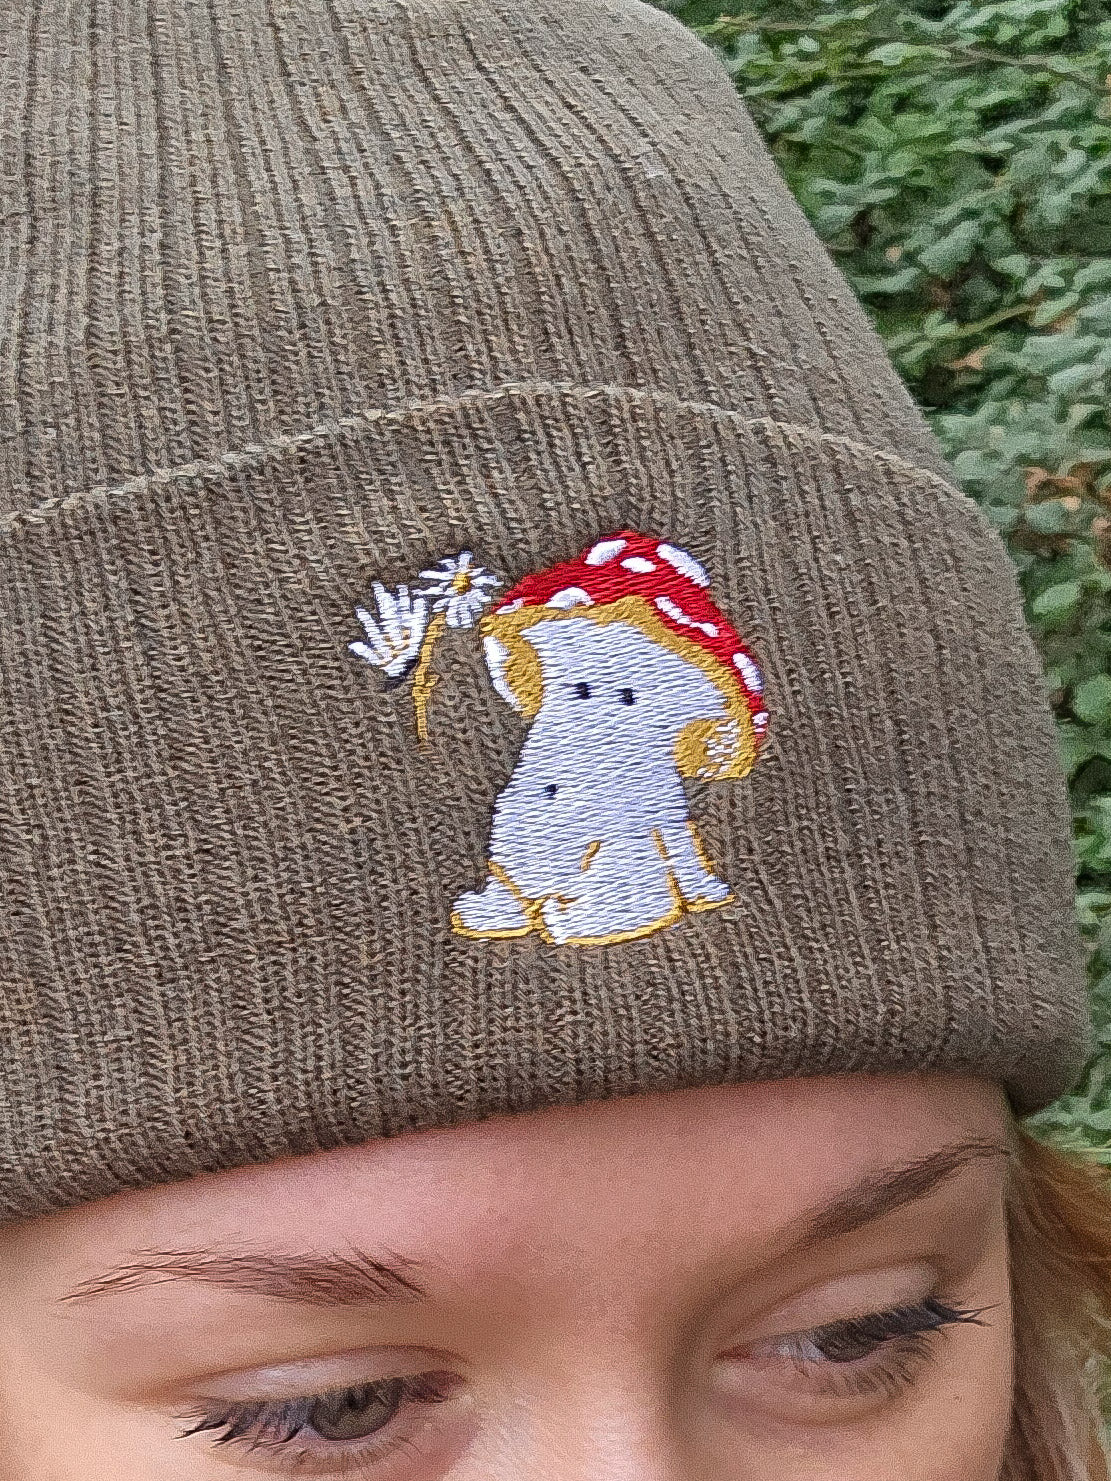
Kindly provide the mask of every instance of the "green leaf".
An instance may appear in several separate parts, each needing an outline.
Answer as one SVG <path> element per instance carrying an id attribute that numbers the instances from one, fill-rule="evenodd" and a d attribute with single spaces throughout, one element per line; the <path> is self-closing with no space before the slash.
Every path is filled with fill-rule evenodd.
<path id="1" fill-rule="evenodd" d="M 1055 584 L 1045 589 L 1034 599 L 1031 609 L 1034 615 L 1052 621 L 1058 621 L 1067 616 L 1075 609 L 1083 594 L 1082 584 L 1077 581 L 1067 581 Z"/>
<path id="2" fill-rule="evenodd" d="M 865 60 L 879 61 L 882 65 L 892 67 L 900 65 L 912 52 L 913 48 L 905 42 L 893 41 L 879 46 L 873 49 L 866 54 Z"/>
<path id="3" fill-rule="evenodd" d="M 1076 308 L 1081 303 L 1081 296 L 1077 291 L 1057 295 L 1036 306 L 1028 321 L 1036 328 L 1051 324 L 1063 315 Z"/>
<path id="4" fill-rule="evenodd" d="M 1025 512 L 1026 523 L 1034 530 L 1042 534 L 1061 534 L 1071 526 L 1072 518 L 1070 512 L 1059 500 L 1053 499 L 1043 503 L 1029 506 Z"/>
<path id="5" fill-rule="evenodd" d="M 1058 741 L 1062 768 L 1069 779 L 1097 753 L 1089 734 L 1082 726 L 1063 724 L 1058 727 Z"/>
<path id="6" fill-rule="evenodd" d="M 1064 397 L 1072 396 L 1082 388 L 1098 382 L 1102 377 L 1101 367 L 1093 364 L 1080 364 L 1057 372 L 1050 376 L 1047 383 L 1048 388 L 1053 395 Z"/>
<path id="7" fill-rule="evenodd" d="M 902 293 L 920 283 L 922 275 L 916 266 L 908 266 L 902 270 L 879 276 L 853 275 L 851 279 L 852 285 L 859 296 L 870 296 Z"/>
<path id="8" fill-rule="evenodd" d="M 992 264 L 997 270 L 1017 279 L 1027 278 L 1030 272 L 1030 259 L 1024 255 L 1016 254 L 1010 254 L 995 260 Z"/>
<path id="9" fill-rule="evenodd" d="M 1072 698 L 1072 708 L 1078 718 L 1090 724 L 1099 724 L 1111 721 L 1111 676 L 1100 674 L 1081 682 L 1075 689 Z"/>
<path id="10" fill-rule="evenodd" d="M 960 222 L 944 236 L 918 253 L 918 259 L 921 265 L 936 276 L 945 277 L 969 260 L 982 232 L 981 222 L 971 219 Z"/>

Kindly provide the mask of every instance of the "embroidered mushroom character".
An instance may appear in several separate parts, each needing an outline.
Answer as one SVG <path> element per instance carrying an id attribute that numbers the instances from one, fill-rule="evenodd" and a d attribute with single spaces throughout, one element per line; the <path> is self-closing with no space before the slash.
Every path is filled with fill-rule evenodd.
<path id="1" fill-rule="evenodd" d="M 709 575 L 690 554 L 667 542 L 623 530 L 594 544 L 578 559 L 526 576 L 481 622 L 487 666 L 499 695 L 531 722 L 513 774 L 495 803 L 485 884 L 455 901 L 454 931 L 475 938 L 539 935 L 549 943 L 585 946 L 629 940 L 673 925 L 687 913 L 720 907 L 733 899 L 729 887 L 714 872 L 690 815 L 683 779 L 743 779 L 754 764 L 768 724 L 761 673 L 739 636 L 709 597 Z"/>

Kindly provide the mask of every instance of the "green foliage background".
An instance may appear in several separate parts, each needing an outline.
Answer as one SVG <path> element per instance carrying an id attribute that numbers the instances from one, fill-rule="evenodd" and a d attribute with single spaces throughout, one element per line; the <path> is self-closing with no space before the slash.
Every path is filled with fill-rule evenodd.
<path id="1" fill-rule="evenodd" d="M 1079 918 L 1090 947 L 1091 977 L 1100 1044 L 1081 1089 L 1038 1118 L 1045 1129 L 1097 1149 L 1111 1162 L 1111 175 L 1111 14 L 1105 0 L 1020 0 L 854 4 L 832 0 L 656 0 L 718 48 L 797 197 L 880 330 L 894 361 L 928 415 L 963 485 L 1003 533 L 1020 574 L 1029 620 L 1045 660 L 1074 808 Z"/>

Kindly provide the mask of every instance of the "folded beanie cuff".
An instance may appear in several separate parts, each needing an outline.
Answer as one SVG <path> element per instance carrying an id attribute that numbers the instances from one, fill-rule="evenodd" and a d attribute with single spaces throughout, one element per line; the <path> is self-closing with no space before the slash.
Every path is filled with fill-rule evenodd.
<path id="1" fill-rule="evenodd" d="M 0 1219 L 42 1213 L 126 1188 L 491 1114 L 690 1085 L 853 1071 L 955 1070 L 997 1079 L 1022 1112 L 1045 1104 L 1073 1080 L 1086 1046 L 1083 977 L 1071 906 L 1067 807 L 1043 683 L 1003 547 L 970 500 L 945 479 L 883 448 L 638 387 L 518 381 L 437 401 L 378 409 L 37 506 L 0 525 L 0 682 L 11 735 L 0 787 L 6 927 L 0 941 L 5 1066 L 0 1074 Z M 718 774 L 693 767 L 669 806 L 688 811 L 719 896 L 676 895 L 677 911 L 644 933 L 565 944 L 541 923 L 542 891 L 519 883 L 520 931 L 460 931 L 458 905 L 493 878 L 492 825 L 536 722 L 497 680 L 481 612 L 450 601 L 475 589 L 476 571 L 508 596 L 541 573 L 584 560 L 616 531 L 690 560 L 660 595 L 658 632 L 701 622 L 703 650 L 726 623 L 752 664 L 771 720 L 754 765 Z M 379 588 L 393 604 L 443 572 L 440 637 L 424 664 L 388 673 L 364 621 Z M 583 720 L 580 753 L 565 759 L 584 788 L 584 754 L 654 837 L 648 744 L 607 751 Z M 699 571 L 718 620 L 666 608 Z M 526 862 L 562 845 L 537 807 L 527 814 Z"/>
<path id="2" fill-rule="evenodd" d="M 181 480 L 231 475 L 237 469 L 359 434 L 374 427 L 430 422 L 464 408 L 533 402 L 538 405 L 566 403 L 588 405 L 615 401 L 631 406 L 657 407 L 663 412 L 683 413 L 729 425 L 776 428 L 805 443 L 824 444 L 862 452 L 884 463 L 934 479 L 946 492 L 967 499 L 942 469 L 901 457 L 892 450 L 810 425 L 764 416 L 755 416 L 711 402 L 686 399 L 658 387 L 561 381 L 511 380 L 489 387 L 474 387 L 449 396 L 412 400 L 395 405 L 370 407 L 358 412 L 330 418 L 298 431 L 276 431 L 256 442 L 172 466 L 146 470 L 120 480 L 58 495 L 0 516 L 0 532 L 48 520 L 71 506 L 126 497 Z"/>

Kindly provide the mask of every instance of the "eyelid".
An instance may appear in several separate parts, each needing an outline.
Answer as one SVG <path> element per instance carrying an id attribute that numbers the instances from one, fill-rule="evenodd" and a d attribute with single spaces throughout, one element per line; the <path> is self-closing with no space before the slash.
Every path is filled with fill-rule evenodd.
<path id="1" fill-rule="evenodd" d="M 942 1353 L 941 1343 L 948 1330 L 961 1323 L 979 1322 L 982 1313 L 932 1295 L 923 1302 L 770 1337 L 728 1353 L 721 1367 L 724 1391 L 759 1409 L 802 1417 L 808 1422 L 842 1421 L 860 1405 L 894 1399 L 899 1393 L 911 1390 Z M 859 1338 L 864 1350 L 836 1357 L 837 1338 L 852 1345 Z"/>
<path id="2" fill-rule="evenodd" d="M 413 1377 L 430 1371 L 459 1370 L 459 1358 L 434 1349 L 409 1347 L 391 1347 L 354 1350 L 322 1359 L 314 1358 L 238 1371 L 194 1382 L 180 1389 L 180 1402 L 222 1404 L 276 1403 L 398 1378 Z"/>
<path id="3" fill-rule="evenodd" d="M 906 1339 L 931 1335 L 953 1325 L 970 1324 L 982 1325 L 983 1309 L 969 1308 L 930 1296 L 923 1301 L 875 1311 L 859 1316 L 830 1322 L 749 1345 L 750 1355 L 758 1357 L 767 1355 L 778 1345 L 809 1343 L 817 1348 L 822 1342 L 843 1335 L 860 1336 L 863 1340 L 875 1343 L 875 1351 Z"/>
<path id="4" fill-rule="evenodd" d="M 833 1324 L 924 1301 L 935 1292 L 943 1277 L 937 1265 L 922 1260 L 895 1267 L 886 1266 L 853 1271 L 807 1285 L 765 1307 L 738 1325 L 742 1329 L 728 1346 L 732 1349 L 762 1341 L 795 1335 Z"/>

